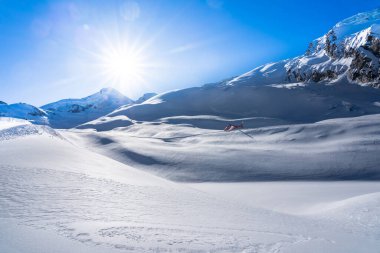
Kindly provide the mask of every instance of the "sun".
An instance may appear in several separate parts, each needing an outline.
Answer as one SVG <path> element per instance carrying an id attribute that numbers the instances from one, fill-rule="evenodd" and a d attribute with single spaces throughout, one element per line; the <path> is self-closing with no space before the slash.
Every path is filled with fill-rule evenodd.
<path id="1" fill-rule="evenodd" d="M 144 80 L 145 70 L 144 58 L 138 50 L 136 50 L 125 48 L 111 48 L 104 50 L 102 56 L 102 65 L 103 73 L 110 82 L 117 86 L 124 86 L 126 85 L 131 86 L 136 85 Z"/>

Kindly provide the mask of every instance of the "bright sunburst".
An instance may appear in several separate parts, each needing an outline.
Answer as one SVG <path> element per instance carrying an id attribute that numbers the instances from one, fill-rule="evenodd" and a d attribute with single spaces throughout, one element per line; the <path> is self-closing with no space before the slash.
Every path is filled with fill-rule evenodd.
<path id="1" fill-rule="evenodd" d="M 107 80 L 115 86 L 135 86 L 144 81 L 145 69 L 144 59 L 139 50 L 133 50 L 133 49 L 118 47 L 120 48 L 109 48 L 104 50 L 101 58 L 102 64 L 102 71 Z"/>

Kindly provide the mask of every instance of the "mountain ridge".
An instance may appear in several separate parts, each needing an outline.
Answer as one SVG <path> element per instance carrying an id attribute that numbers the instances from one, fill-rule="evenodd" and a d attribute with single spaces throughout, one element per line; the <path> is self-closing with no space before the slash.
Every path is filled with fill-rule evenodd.
<path id="1" fill-rule="evenodd" d="M 169 118 L 172 123 L 207 127 L 198 120 L 205 122 L 204 118 L 196 120 L 194 116 L 209 115 L 209 128 L 219 125 L 214 116 L 231 120 L 240 118 L 275 119 L 263 122 L 253 121 L 252 126 L 264 126 L 280 122 L 297 123 L 310 123 L 332 118 L 351 117 L 380 113 L 379 103 L 380 99 L 380 72 L 379 63 L 380 49 L 380 36 L 377 32 L 380 27 L 380 8 L 364 13 L 360 13 L 338 23 L 323 36 L 313 41 L 303 55 L 297 57 L 259 66 L 248 72 L 234 78 L 211 84 L 162 93 L 141 104 L 125 106 L 114 111 L 98 122 L 93 122 L 97 129 L 104 129 L 102 125 L 118 127 L 124 127 L 130 125 L 132 121 L 156 121 L 165 122 Z M 192 120 L 181 116 L 192 116 Z M 117 125 L 112 117 L 118 118 Z M 123 123 L 122 116 L 127 117 Z"/>
<path id="2" fill-rule="evenodd" d="M 41 107 L 48 115 L 50 125 L 55 128 L 71 128 L 76 126 L 103 116 L 111 112 L 121 106 L 124 105 L 133 103 L 133 100 L 125 96 L 115 89 L 113 88 L 102 88 L 100 91 L 86 97 L 78 99 L 65 99 L 47 104 Z"/>
<path id="3" fill-rule="evenodd" d="M 380 87 L 380 72 L 379 68 L 380 50 L 380 8 L 368 12 L 360 13 L 339 22 L 324 35 L 310 42 L 304 55 L 276 62 L 265 64 L 258 67 L 231 80 L 227 85 L 263 85 L 287 83 L 334 82 L 344 79 L 348 81 L 361 85 L 366 85 L 378 88 Z"/>
<path id="4" fill-rule="evenodd" d="M 41 109 L 51 126 L 55 128 L 66 128 L 94 126 L 99 129 L 109 129 L 113 127 L 127 126 L 138 121 L 155 121 L 163 119 L 179 123 L 188 123 L 188 119 L 171 117 L 206 115 L 229 119 L 246 118 L 273 118 L 269 122 L 308 123 L 335 117 L 351 117 L 369 114 L 380 113 L 379 89 L 370 90 L 366 88 L 380 88 L 380 8 L 374 10 L 357 14 L 339 22 L 324 35 L 311 42 L 303 55 L 277 62 L 261 65 L 242 75 L 206 85 L 161 93 L 162 94 L 146 93 L 135 102 L 112 88 L 104 88 L 98 92 L 80 99 L 65 99 L 44 105 Z"/>
<path id="5" fill-rule="evenodd" d="M 0 102 L 0 117 L 6 117 L 24 119 L 36 124 L 48 124 L 48 119 L 47 115 L 45 111 L 39 108 L 29 104 L 24 103 L 20 103 L 8 104 L 4 102 Z"/>
<path id="6" fill-rule="evenodd" d="M 132 104 L 134 101 L 113 88 L 104 88 L 99 91 L 83 98 L 76 98 L 64 99 L 38 107 L 29 104 L 23 103 L 8 104 L 0 100 L 0 117 L 7 117 L 23 119 L 27 120 L 35 124 L 46 125 L 56 128 L 71 128 L 76 126 L 93 120 L 103 116 L 126 104 Z"/>

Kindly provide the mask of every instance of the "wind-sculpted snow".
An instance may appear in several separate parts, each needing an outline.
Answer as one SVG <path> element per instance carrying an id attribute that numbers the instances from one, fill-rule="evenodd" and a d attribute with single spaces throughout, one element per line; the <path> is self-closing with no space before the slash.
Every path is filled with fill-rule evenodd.
<path id="1" fill-rule="evenodd" d="M 332 119 L 311 124 L 295 125 L 286 125 L 239 130 L 227 133 L 222 130 L 208 130 L 185 125 L 175 125 L 159 123 L 142 123 L 112 131 L 104 132 L 77 131 L 72 133 L 65 133 L 69 139 L 74 137 L 82 140 L 84 145 L 117 160 L 154 173 L 173 180 L 184 181 L 257 181 L 280 180 L 376 180 L 380 179 L 380 163 L 378 156 L 380 149 L 380 114 L 354 118 L 340 119 Z"/>
<path id="2" fill-rule="evenodd" d="M 213 152 L 218 152 L 220 161 L 215 164 L 220 166 L 229 160 L 236 167 L 241 166 L 243 157 L 227 155 L 235 150 L 265 150 L 269 161 L 276 161 L 273 145 L 297 141 L 290 149 L 297 147 L 298 151 L 306 147 L 301 144 L 313 140 L 328 140 L 317 145 L 330 152 L 334 145 L 327 144 L 337 142 L 356 153 L 359 149 L 349 141 L 325 137 L 329 134 L 345 137 L 345 129 L 355 142 L 371 144 L 364 137 L 371 137 L 371 142 L 376 141 L 378 130 L 372 127 L 371 122 L 377 125 L 376 118 L 358 118 L 343 128 L 342 120 L 322 122 L 318 125 L 285 126 L 259 129 L 246 132 L 255 139 L 236 133 L 227 133 L 174 125 L 154 125 L 145 123 L 139 126 L 135 125 L 116 131 L 98 133 L 87 130 L 58 131 L 67 138 L 54 138 L 47 134 L 33 134 L 0 142 L 0 251 L 9 253 L 22 252 L 42 252 L 48 249 L 52 252 L 64 252 L 59 245 L 68 252 L 104 253 L 125 252 L 310 252 L 361 252 L 376 252 L 380 245 L 379 223 L 372 222 L 375 218 L 366 217 L 360 208 L 375 207 L 377 195 L 372 195 L 365 201 L 359 201 L 347 208 L 305 216 L 280 213 L 237 200 L 217 196 L 157 177 L 88 150 L 100 144 L 113 150 L 129 148 L 135 160 L 170 158 L 176 163 L 171 172 L 188 176 L 182 167 L 198 176 L 215 176 L 217 172 L 204 161 L 207 156 L 215 163 Z M 371 220 L 371 226 L 358 226 L 358 222 L 351 222 L 348 216 L 359 212 L 362 219 Z M 177 160 L 185 145 L 192 160 Z M 254 151 L 245 162 L 254 164 L 258 157 Z M 84 140 L 82 134 L 95 141 L 91 143 Z M 190 162 L 194 168 L 191 172 L 187 166 Z M 41 243 L 30 243 L 30 238 Z M 364 151 L 371 153 L 370 145 Z M 309 169 L 303 159 L 304 169 Z M 234 140 L 234 145 L 225 145 Z M 343 218 L 334 218 L 340 213 Z M 258 143 L 251 147 L 251 141 Z"/>
<path id="3" fill-rule="evenodd" d="M 162 252 L 174 251 L 193 252 L 223 251 L 276 252 L 279 248 L 298 243 L 319 240 L 329 243 L 316 234 L 310 235 L 294 228 L 294 224 L 298 222 L 304 224 L 302 218 L 290 217 L 261 209 L 249 208 L 224 201 L 192 189 L 160 179 L 116 162 L 103 156 L 97 155 L 74 146 L 61 139 L 53 139 L 43 135 L 34 135 L 29 138 L 20 138 L 0 143 L 0 206 L 0 217 L 2 224 L 4 220 L 11 224 L 18 224 L 40 230 L 55 231 L 60 235 L 88 245 L 90 253 L 92 247 L 105 247 L 103 253 L 116 248 L 124 252 L 138 251 L 143 252 L 157 251 Z M 0 238 L 0 249 L 7 248 L 10 242 Z M 16 244 L 15 248 L 22 247 L 24 243 L 21 238 L 21 243 Z M 6 231 L 7 226 L 0 229 Z"/>
<path id="4" fill-rule="evenodd" d="M 173 251 L 198 251 L 202 252 L 210 250 L 221 251 L 275 252 L 276 249 L 284 245 L 308 241 L 312 239 L 298 234 L 293 234 L 289 231 L 279 232 L 271 228 L 275 223 L 265 225 L 264 221 L 269 219 L 287 223 L 281 216 L 258 210 L 246 210 L 233 207 L 223 201 L 219 201 L 199 192 L 178 188 L 174 191 L 170 187 L 148 186 L 138 186 L 120 183 L 115 181 L 93 178 L 86 175 L 59 171 L 50 169 L 6 167 L 0 166 L 1 175 L 7 175 L 0 179 L 0 218 L 17 219 L 22 224 L 42 229 L 55 229 L 59 234 L 90 245 L 107 245 L 121 250 L 145 252 L 156 251 L 162 252 Z M 230 210 L 225 210 L 226 204 Z"/>
<path id="5" fill-rule="evenodd" d="M 320 211 L 319 215 L 326 218 L 331 219 L 340 220 L 344 220 L 348 221 L 352 223 L 357 223 L 356 225 L 366 226 L 371 227 L 380 227 L 380 192 L 373 193 L 365 194 L 357 196 L 339 201 L 334 202 L 330 204 L 325 205 L 323 209 Z"/>
<path id="6" fill-rule="evenodd" d="M 75 128 L 80 129 L 94 129 L 98 131 L 107 131 L 120 127 L 126 127 L 132 125 L 134 122 L 127 117 L 122 115 L 121 116 L 111 117 L 104 116 L 97 119 L 80 125 Z"/>

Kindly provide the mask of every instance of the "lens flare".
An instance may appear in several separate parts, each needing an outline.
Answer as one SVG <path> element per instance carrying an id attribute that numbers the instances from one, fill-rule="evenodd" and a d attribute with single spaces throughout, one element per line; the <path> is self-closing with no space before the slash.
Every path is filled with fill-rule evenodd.
<path id="1" fill-rule="evenodd" d="M 102 60 L 102 65 L 103 73 L 110 82 L 115 86 L 121 87 L 126 86 L 134 86 L 144 81 L 145 69 L 144 59 L 142 55 L 136 50 L 124 48 L 110 48 L 103 51 Z"/>

